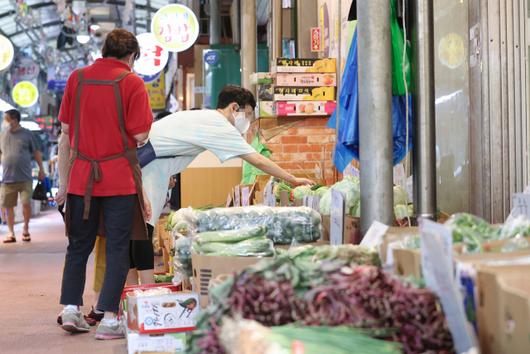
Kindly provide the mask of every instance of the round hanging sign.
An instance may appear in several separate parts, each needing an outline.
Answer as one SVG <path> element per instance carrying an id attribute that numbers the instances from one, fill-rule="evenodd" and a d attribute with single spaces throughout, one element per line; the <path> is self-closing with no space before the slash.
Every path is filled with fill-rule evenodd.
<path id="1" fill-rule="evenodd" d="M 14 58 L 14 48 L 10 40 L 4 36 L 0 34 L 0 71 L 4 70 L 5 69 L 10 66 Z"/>
<path id="2" fill-rule="evenodd" d="M 144 33 L 137 36 L 140 47 L 140 55 L 139 59 L 135 61 L 134 67 L 134 71 L 141 75 L 147 76 L 151 76 L 156 74 L 163 70 L 168 61 L 169 55 L 168 51 L 159 44 L 152 33 Z"/>
<path id="3" fill-rule="evenodd" d="M 33 106 L 38 101 L 39 95 L 38 89 L 32 82 L 26 81 L 21 81 L 15 85 L 12 91 L 12 97 L 14 102 L 21 107 L 25 108 Z"/>
<path id="4" fill-rule="evenodd" d="M 191 47 L 195 42 L 199 34 L 199 25 L 196 17 L 192 10 L 185 6 L 178 4 L 171 4 L 163 7 L 157 11 L 152 20 L 151 27 L 151 31 L 154 35 L 157 41 L 165 48 L 169 51 L 176 52 L 181 52 Z"/>

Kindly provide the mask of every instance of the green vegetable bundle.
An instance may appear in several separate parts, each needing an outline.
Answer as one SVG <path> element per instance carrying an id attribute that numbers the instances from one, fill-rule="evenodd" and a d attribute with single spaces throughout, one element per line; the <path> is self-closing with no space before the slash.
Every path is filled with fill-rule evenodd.
<path id="1" fill-rule="evenodd" d="M 271 241 L 263 236 L 259 237 L 254 237 L 238 242 L 222 243 L 224 242 L 212 242 L 201 244 L 194 244 L 194 251 L 200 254 L 219 256 L 237 256 L 241 257 L 260 256 L 272 256 L 274 252 L 274 249 Z"/>
<path id="2" fill-rule="evenodd" d="M 466 247 L 468 252 L 478 252 L 482 251 L 482 243 L 489 241 L 495 240 L 499 238 L 499 234 L 497 229 L 484 220 L 476 216 L 465 213 L 454 214 L 445 224 L 451 229 L 454 243 L 463 243 Z"/>
<path id="3" fill-rule="evenodd" d="M 243 241 L 251 238 L 258 237 L 264 237 L 267 233 L 267 226 L 253 226 L 234 230 L 220 231 L 210 231 L 197 234 L 195 241 L 200 245 L 207 243 L 213 242 L 217 242 L 232 243 Z"/>

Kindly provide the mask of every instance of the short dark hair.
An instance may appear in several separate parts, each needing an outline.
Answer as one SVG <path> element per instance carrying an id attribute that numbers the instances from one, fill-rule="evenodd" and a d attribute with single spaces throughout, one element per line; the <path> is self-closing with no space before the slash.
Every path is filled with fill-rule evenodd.
<path id="1" fill-rule="evenodd" d="M 133 53 L 135 60 L 139 57 L 140 53 L 140 49 L 138 41 L 134 34 L 124 29 L 115 29 L 107 34 L 102 50 L 102 57 L 106 58 L 109 57 L 113 57 L 118 59 L 122 59 Z"/>
<path id="2" fill-rule="evenodd" d="M 217 108 L 222 109 L 226 108 L 230 103 L 235 102 L 241 107 L 239 108 L 245 108 L 246 105 L 250 105 L 255 110 L 256 102 L 254 96 L 249 90 L 239 86 L 232 85 L 228 85 L 223 88 L 219 94 L 218 99 Z"/>
<path id="3" fill-rule="evenodd" d="M 160 112 L 155 116 L 154 121 L 157 121 L 162 119 L 169 115 L 173 114 L 172 113 L 168 111 L 164 111 Z"/>
<path id="4" fill-rule="evenodd" d="M 11 109 L 4 112 L 4 113 L 8 115 L 13 119 L 16 119 L 20 124 L 21 119 L 21 115 L 19 111 L 15 109 Z"/>

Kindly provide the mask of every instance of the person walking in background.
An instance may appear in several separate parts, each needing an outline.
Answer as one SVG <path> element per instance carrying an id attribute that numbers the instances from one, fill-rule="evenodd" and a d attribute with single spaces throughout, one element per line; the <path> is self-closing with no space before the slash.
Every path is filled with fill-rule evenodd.
<path id="1" fill-rule="evenodd" d="M 136 146 L 146 140 L 153 120 L 147 92 L 142 79 L 130 71 L 140 53 L 140 47 L 134 34 L 122 29 L 115 29 L 107 35 L 102 50 L 103 57 L 90 66 L 76 71 L 69 76 L 58 119 L 62 122 L 61 146 L 69 143 L 70 152 L 65 220 L 69 243 L 65 259 L 60 303 L 64 306 L 62 313 L 62 328 L 69 332 L 88 332 L 90 328 L 80 311 L 85 283 L 87 262 L 98 234 L 106 237 L 106 270 L 97 308 L 105 314 L 96 331 L 96 339 L 116 339 L 125 337 L 123 325 L 117 319 L 120 298 L 129 269 L 129 243 L 131 239 L 148 239 L 145 220 L 150 218 L 151 207 L 142 190 L 141 172 L 136 153 Z M 69 158 L 63 152 L 69 150 L 59 147 L 59 161 Z M 64 201 L 65 195 L 58 195 L 57 201 Z M 101 225 L 104 235 L 97 231 Z"/>
<path id="2" fill-rule="evenodd" d="M 38 180 L 43 180 L 45 176 L 43 166 L 41 153 L 38 149 L 32 133 L 20 125 L 21 116 L 18 110 L 13 109 L 5 112 L 3 117 L 2 130 L 0 137 L 0 159 L 3 169 L 2 184 L 0 188 L 0 203 L 2 208 L 5 208 L 7 216 L 8 234 L 3 243 L 15 243 L 16 239 L 14 230 L 15 216 L 14 208 L 17 206 L 17 202 L 19 195 L 22 202 L 24 223 L 22 240 L 27 242 L 31 241 L 29 229 L 29 222 L 31 217 L 32 179 L 32 158 L 37 162 L 39 169 Z"/>

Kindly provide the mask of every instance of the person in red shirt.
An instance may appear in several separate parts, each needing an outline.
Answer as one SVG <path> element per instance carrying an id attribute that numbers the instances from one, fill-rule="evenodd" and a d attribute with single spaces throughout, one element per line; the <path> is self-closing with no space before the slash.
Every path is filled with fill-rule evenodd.
<path id="1" fill-rule="evenodd" d="M 142 79 L 130 71 L 141 50 L 134 34 L 122 29 L 118 29 L 108 33 L 102 49 L 102 58 L 89 66 L 74 72 L 68 79 L 59 114 L 63 132 L 60 144 L 70 148 L 68 183 L 65 210 L 66 231 L 69 239 L 64 268 L 60 303 L 64 306 L 62 313 L 62 328 L 69 332 L 89 332 L 89 327 L 78 308 L 83 302 L 82 297 L 85 284 L 87 260 L 94 247 L 96 236 L 102 229 L 106 239 L 107 266 L 103 285 L 96 309 L 105 313 L 104 317 L 96 331 L 96 339 L 115 339 L 124 337 L 124 330 L 116 318 L 120 299 L 129 268 L 129 243 L 131 239 L 147 239 L 144 217 L 150 218 L 150 206 L 141 186 L 141 174 L 136 155 L 136 147 L 146 140 L 153 120 L 147 92 Z M 69 159 L 60 152 L 69 150 L 60 148 L 59 159 Z M 65 196 L 58 196 L 59 202 L 64 202 Z"/>

